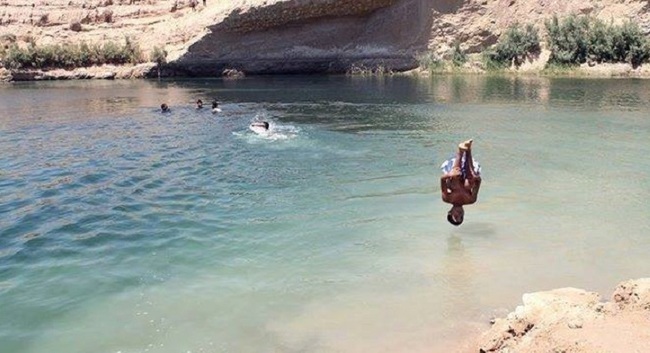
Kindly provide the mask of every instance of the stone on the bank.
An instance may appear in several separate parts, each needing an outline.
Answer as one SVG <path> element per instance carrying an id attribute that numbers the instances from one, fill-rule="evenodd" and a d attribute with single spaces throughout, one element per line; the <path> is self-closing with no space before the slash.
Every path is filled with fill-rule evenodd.
<path id="1" fill-rule="evenodd" d="M 542 292 L 523 294 L 523 305 L 519 306 L 504 319 L 496 319 L 490 329 L 484 333 L 479 342 L 479 352 L 493 352 L 504 353 L 511 352 L 541 353 L 546 352 L 562 352 L 589 353 L 599 351 L 604 347 L 619 344 L 621 332 L 617 333 L 613 328 L 618 327 L 627 335 L 625 342 L 635 349 L 642 347 L 650 349 L 650 342 L 644 341 L 650 328 L 650 285 L 650 279 L 639 279 L 624 282 L 618 285 L 612 296 L 612 302 L 602 303 L 600 295 L 596 293 L 574 288 L 565 288 Z M 639 328 L 640 332 L 629 332 L 631 327 Z M 615 352 L 627 353 L 627 347 Z M 638 338 L 627 339 L 628 336 Z"/>
<path id="2" fill-rule="evenodd" d="M 612 301 L 618 304 L 619 308 L 632 307 L 650 311 L 650 278 L 644 278 L 646 279 L 630 280 L 620 283 L 615 290 L 612 296 Z"/>

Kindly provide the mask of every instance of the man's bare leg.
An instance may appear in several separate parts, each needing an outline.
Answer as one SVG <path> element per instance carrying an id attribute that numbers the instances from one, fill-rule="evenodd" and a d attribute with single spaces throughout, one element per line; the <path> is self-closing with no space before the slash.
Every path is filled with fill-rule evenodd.
<path id="1" fill-rule="evenodd" d="M 462 158 L 465 151 L 464 149 L 459 146 L 459 148 L 455 158 L 454 163 L 452 167 L 452 172 L 450 173 L 457 174 L 458 174 L 462 173 L 461 164 Z"/>
<path id="2" fill-rule="evenodd" d="M 472 178 L 476 177 L 476 174 L 474 169 L 473 160 L 471 154 L 471 148 L 466 151 L 465 157 L 466 157 L 465 161 L 464 170 L 467 171 L 467 176 L 468 178 Z"/>
<path id="3" fill-rule="evenodd" d="M 471 139 L 466 141 L 459 144 L 457 153 L 451 170 L 448 174 L 450 176 L 462 176 L 463 174 L 461 166 L 464 154 L 471 148 L 472 141 Z"/>
<path id="4" fill-rule="evenodd" d="M 461 171 L 463 170 L 468 171 L 467 166 L 468 154 L 470 153 L 473 140 L 471 139 L 470 139 L 459 144 L 459 151 L 455 161 L 458 165 L 458 167 Z M 461 166 L 463 154 L 464 154 L 465 158 L 465 164 L 462 166 L 465 168 L 461 168 Z M 453 166 L 456 167 L 456 165 Z"/>

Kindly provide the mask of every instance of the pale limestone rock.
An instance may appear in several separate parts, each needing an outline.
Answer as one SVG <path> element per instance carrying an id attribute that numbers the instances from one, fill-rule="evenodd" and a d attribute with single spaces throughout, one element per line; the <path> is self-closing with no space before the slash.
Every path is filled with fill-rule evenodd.
<path id="1" fill-rule="evenodd" d="M 612 296 L 612 301 L 618 304 L 620 308 L 632 307 L 646 310 L 650 310 L 650 278 L 645 279 L 631 280 L 623 282 L 617 286 Z"/>
<path id="2" fill-rule="evenodd" d="M 496 319 L 493 326 L 479 339 L 479 352 L 496 352 L 500 353 L 513 352 L 538 353 L 555 352 L 589 353 L 596 352 L 622 353 L 650 351 L 650 279 L 640 279 L 622 282 L 615 290 L 610 303 L 600 303 L 601 297 L 596 293 L 573 288 L 565 288 L 523 295 L 523 305 L 519 306 L 504 319 Z"/>
<path id="3" fill-rule="evenodd" d="M 12 80 L 12 76 L 10 71 L 4 68 L 0 68 L 0 82 L 7 82 Z"/>
<path id="4" fill-rule="evenodd" d="M 142 78 L 146 77 L 155 69 L 156 65 L 155 63 L 145 63 L 131 66 L 114 67 L 115 73 L 114 78 L 119 79 L 129 79 Z"/>

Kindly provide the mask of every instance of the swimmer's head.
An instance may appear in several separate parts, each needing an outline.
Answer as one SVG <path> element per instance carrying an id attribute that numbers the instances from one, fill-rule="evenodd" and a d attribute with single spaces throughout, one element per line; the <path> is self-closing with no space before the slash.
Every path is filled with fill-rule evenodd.
<path id="1" fill-rule="evenodd" d="M 268 130 L 270 125 L 269 124 L 268 122 L 264 121 L 263 124 L 265 129 Z"/>
<path id="2" fill-rule="evenodd" d="M 214 109 L 218 107 L 218 103 L 217 101 L 213 101 L 212 104 L 212 108 Z"/>
<path id="3" fill-rule="evenodd" d="M 198 99 L 196 103 L 197 104 L 197 108 L 201 108 L 203 107 L 203 103 L 201 99 Z"/>
<path id="4" fill-rule="evenodd" d="M 164 104 L 161 104 L 161 110 L 162 112 L 166 112 L 169 111 L 169 108 L 167 104 L 166 103 L 162 103 Z"/>
<path id="5" fill-rule="evenodd" d="M 463 223 L 464 217 L 464 210 L 462 206 L 456 206 L 454 205 L 448 212 L 447 216 L 447 220 L 452 224 L 456 226 L 458 226 Z"/>

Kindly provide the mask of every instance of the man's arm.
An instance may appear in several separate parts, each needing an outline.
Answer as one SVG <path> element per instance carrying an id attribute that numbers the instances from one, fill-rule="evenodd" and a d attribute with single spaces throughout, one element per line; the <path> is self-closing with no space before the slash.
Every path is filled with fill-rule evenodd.
<path id="1" fill-rule="evenodd" d="M 445 175 L 443 175 L 440 179 L 440 189 L 441 187 L 442 200 L 446 202 L 449 194 L 451 193 L 451 191 L 448 187 L 448 182 L 449 176 Z"/>
<path id="2" fill-rule="evenodd" d="M 481 177 L 479 176 L 475 176 L 472 180 L 471 197 L 472 203 L 476 202 L 478 195 L 481 183 Z"/>

